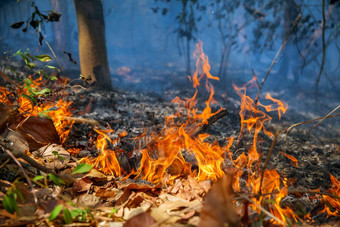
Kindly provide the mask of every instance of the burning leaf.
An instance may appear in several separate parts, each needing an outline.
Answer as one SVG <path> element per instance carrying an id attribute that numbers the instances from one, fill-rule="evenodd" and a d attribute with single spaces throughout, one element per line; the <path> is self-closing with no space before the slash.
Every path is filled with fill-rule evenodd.
<path id="1" fill-rule="evenodd" d="M 136 215 L 129 219 L 123 226 L 124 227 L 139 227 L 152 226 L 157 227 L 159 226 L 155 221 L 148 213 L 144 212 L 141 213 Z"/>
<path id="2" fill-rule="evenodd" d="M 203 227 L 207 226 L 216 227 L 223 227 L 226 223 L 231 227 L 241 226 L 240 220 L 237 216 L 234 206 L 232 202 L 233 198 L 232 181 L 232 176 L 226 175 L 221 178 L 219 182 L 216 183 L 208 193 L 205 198 L 203 208 L 200 215 L 200 226 Z"/>
<path id="3" fill-rule="evenodd" d="M 297 159 L 293 156 L 283 152 L 279 151 L 280 153 L 286 157 L 291 160 L 291 163 L 294 167 L 299 168 Z"/>

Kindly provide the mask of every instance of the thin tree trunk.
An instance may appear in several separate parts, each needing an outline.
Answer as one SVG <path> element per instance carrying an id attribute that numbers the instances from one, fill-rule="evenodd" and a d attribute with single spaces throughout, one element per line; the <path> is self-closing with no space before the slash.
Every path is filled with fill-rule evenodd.
<path id="1" fill-rule="evenodd" d="M 109 90 L 112 88 L 110 74 L 108 64 L 106 44 L 105 35 L 105 28 L 102 4 L 100 0 L 74 0 L 76 11 L 78 24 L 79 42 L 79 50 L 81 71 L 82 75 L 86 78 L 90 76 L 95 83 L 95 87 L 102 89 Z"/>

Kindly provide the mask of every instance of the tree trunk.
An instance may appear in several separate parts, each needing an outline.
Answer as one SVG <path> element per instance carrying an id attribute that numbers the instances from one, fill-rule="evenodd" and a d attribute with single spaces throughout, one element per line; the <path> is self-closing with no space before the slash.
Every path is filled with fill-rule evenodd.
<path id="1" fill-rule="evenodd" d="M 74 0 L 76 11 L 78 24 L 79 42 L 79 52 L 80 58 L 81 74 L 86 78 L 90 76 L 92 78 L 93 84 L 96 88 L 108 90 L 112 89 L 110 74 L 108 65 L 106 45 L 105 36 L 105 28 L 102 4 L 100 0 Z"/>

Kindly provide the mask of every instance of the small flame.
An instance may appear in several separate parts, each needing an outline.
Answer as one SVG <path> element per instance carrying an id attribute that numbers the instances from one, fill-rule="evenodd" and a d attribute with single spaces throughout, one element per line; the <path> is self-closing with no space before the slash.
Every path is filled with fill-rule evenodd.
<path id="1" fill-rule="evenodd" d="M 118 142 L 119 138 L 118 138 L 114 140 L 109 137 L 109 134 L 115 132 L 111 129 L 103 130 L 94 129 L 99 135 L 97 138 L 96 147 L 99 152 L 99 156 L 98 157 L 94 159 L 90 159 L 87 157 L 81 160 L 81 162 L 85 162 L 91 164 L 97 169 L 107 174 L 110 174 L 118 177 L 121 176 L 121 169 L 118 161 L 115 154 L 115 151 L 108 149 L 107 150 L 108 143 L 115 144 Z"/>

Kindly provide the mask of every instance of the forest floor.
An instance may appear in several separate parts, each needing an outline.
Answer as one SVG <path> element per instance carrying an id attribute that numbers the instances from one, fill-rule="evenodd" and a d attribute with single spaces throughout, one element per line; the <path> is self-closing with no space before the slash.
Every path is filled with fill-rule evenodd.
<path id="1" fill-rule="evenodd" d="M 4 142 L 1 143 L 1 157 L 8 157 L 0 159 L 0 199 L 9 198 L 13 195 L 18 207 L 11 214 L 3 201 L 0 207 L 0 226 L 14 226 L 30 224 L 41 226 L 65 225 L 72 226 L 205 226 L 209 223 L 213 226 L 219 226 L 223 223 L 227 223 L 231 226 L 245 225 L 260 226 L 281 226 L 284 219 L 290 224 L 303 222 L 304 226 L 311 225 L 335 226 L 340 224 L 340 202 L 332 204 L 326 202 L 325 195 L 340 196 L 340 122 L 338 117 L 327 119 L 314 129 L 310 130 L 316 122 L 294 127 L 287 133 L 286 129 L 297 123 L 324 116 L 338 105 L 337 98 L 327 97 L 327 93 L 321 93 L 318 106 L 323 106 L 322 110 L 315 108 L 313 95 L 305 90 L 298 92 L 292 88 L 279 92 L 273 87 L 272 96 L 284 100 L 289 99 L 287 112 L 279 122 L 277 113 L 269 114 L 273 119 L 265 123 L 266 129 L 274 134 L 278 131 L 277 141 L 273 144 L 273 138 L 260 131 L 257 148 L 260 155 L 257 176 L 265 165 L 266 170 L 275 170 L 279 173 L 281 184 L 289 181 L 288 192 L 278 205 L 283 209 L 290 207 L 299 219 L 281 217 L 279 221 L 273 218 L 280 215 L 275 214 L 274 203 L 262 201 L 262 210 L 252 207 L 252 192 L 247 184 L 249 169 L 245 168 L 239 179 L 241 187 L 239 192 L 229 190 L 231 178 L 228 174 L 216 183 L 209 179 L 199 181 L 189 175 L 182 174 L 171 183 L 167 183 L 171 174 L 163 176 L 166 180 L 160 180 L 156 183 L 133 177 L 137 174 L 126 177 L 141 165 L 141 149 L 155 138 L 151 135 L 161 133 L 164 128 L 166 116 L 186 111 L 184 107 L 179 108 L 170 101 L 177 96 L 183 99 L 192 97 L 195 91 L 189 88 L 182 88 L 185 83 L 177 80 L 161 92 L 154 92 L 118 90 L 108 92 L 86 89 L 77 85 L 57 86 L 52 89 L 60 91 L 52 94 L 72 102 L 70 108 L 72 116 L 80 119 L 73 126 L 66 140 L 61 144 L 62 148 L 53 148 L 52 151 L 35 152 L 36 156 L 29 154 L 33 159 L 54 171 L 55 175 L 63 179 L 63 183 L 31 166 L 21 158 L 17 158 L 25 171 L 14 161 L 6 155 Z M 211 106 L 213 112 L 224 106 L 229 113 L 203 131 L 211 135 L 203 141 L 213 145 L 215 140 L 221 148 L 227 144 L 226 138 L 234 138 L 234 142 L 229 148 L 231 159 L 224 155 L 223 171 L 231 174 L 236 168 L 231 160 L 235 160 L 243 154 L 248 155 L 248 151 L 253 145 L 253 135 L 246 133 L 237 142 L 241 127 L 239 112 L 242 99 L 235 92 L 216 86 L 215 101 Z M 119 176 L 92 169 L 72 174 L 79 166 L 79 161 L 85 157 L 98 159 L 102 148 L 98 149 L 98 130 L 113 129 L 107 133 L 108 149 L 116 150 L 117 159 L 123 174 Z M 205 108 L 205 101 L 210 95 L 204 93 L 196 99 L 198 112 Z M 183 155 L 197 172 L 196 160 L 182 150 Z M 113 165 L 112 160 L 108 159 L 106 164 Z M 32 180 L 33 188 L 30 187 L 28 178 Z M 280 188 L 271 191 L 274 194 L 279 192 Z M 69 155 L 62 149 L 74 152 Z M 260 97 L 260 103 L 264 98 L 264 92 Z M 270 200 L 278 197 L 263 197 Z M 180 89 L 175 85 L 183 83 Z M 322 212 L 329 207 L 329 213 Z M 237 214 L 234 218 L 228 212 Z M 185 113 L 180 123 L 186 119 Z M 97 169 L 103 168 L 102 162 Z M 264 164 L 269 155 L 268 164 Z M 7 131 L 0 138 L 5 138 Z M 244 209 L 250 210 L 245 214 Z M 269 214 L 263 210 L 270 210 Z M 60 156 L 66 157 L 65 161 Z M 57 154 L 52 152 L 58 150 Z"/>

